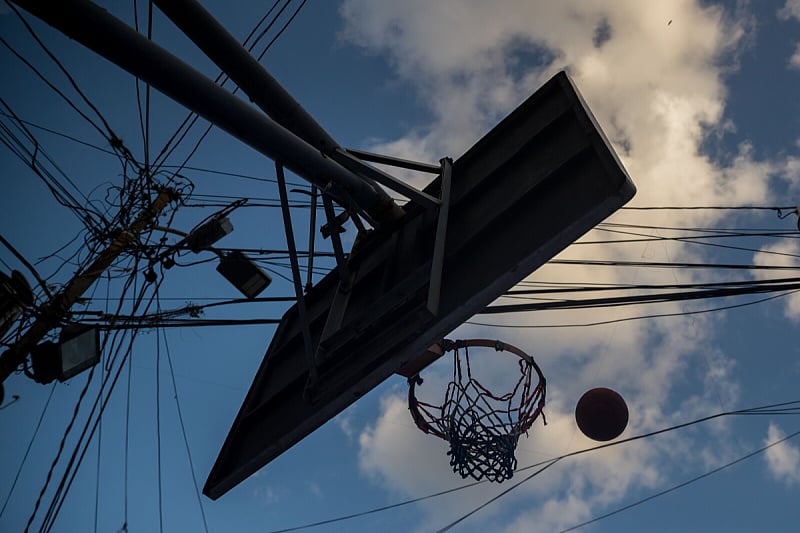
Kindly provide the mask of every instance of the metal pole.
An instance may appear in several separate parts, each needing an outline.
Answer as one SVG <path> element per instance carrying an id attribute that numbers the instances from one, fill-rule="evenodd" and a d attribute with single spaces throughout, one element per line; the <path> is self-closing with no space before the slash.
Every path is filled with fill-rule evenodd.
<path id="1" fill-rule="evenodd" d="M 313 272 L 315 249 L 316 223 L 318 192 L 317 186 L 311 185 L 311 208 L 309 226 L 308 262 L 307 279 L 305 289 L 306 291 L 310 291 L 313 286 Z"/>
<path id="2" fill-rule="evenodd" d="M 344 287 L 348 290 L 352 281 L 349 268 L 346 260 L 344 256 L 344 251 L 340 234 L 340 227 L 337 221 L 332 202 L 324 190 L 322 196 L 323 204 L 327 222 L 331 229 L 330 236 L 333 247 L 340 280 Z"/>
<path id="3" fill-rule="evenodd" d="M 312 384 L 317 381 L 317 372 L 313 348 L 302 285 L 293 230 L 283 167 L 280 162 L 275 162 L 276 171 L 279 187 L 283 220 L 287 244 L 288 245 L 293 282 L 296 298 L 296 304 L 301 327 L 309 372 L 308 382 Z"/>
<path id="4" fill-rule="evenodd" d="M 427 308 L 432 314 L 438 315 L 441 290 L 442 278 L 450 202 L 451 190 L 451 177 L 453 160 L 444 157 L 441 161 L 441 186 L 440 201 L 431 269 Z"/>
<path id="5" fill-rule="evenodd" d="M 349 155 L 268 72 L 202 5 L 195 0 L 153 0 L 159 8 L 179 28 L 222 70 L 239 86 L 256 105 L 278 123 L 369 183 L 376 191 L 385 194 L 375 181 L 404 195 L 426 207 L 436 207 L 437 201 L 399 180 Z"/>
<path id="6" fill-rule="evenodd" d="M 222 70 L 240 87 L 255 104 L 279 124 L 319 150 L 327 151 L 338 146 L 336 142 L 315 120 L 243 46 L 196 0 L 154 0 L 154 4 Z"/>
<path id="7" fill-rule="evenodd" d="M 193 68 L 146 38 L 98 6 L 87 0 L 11 0 L 17 5 L 144 81 L 271 159 L 284 162 L 286 167 L 298 175 L 321 187 L 334 183 L 331 194 L 340 205 L 357 207 L 371 220 L 379 223 L 400 218 L 404 213 L 386 193 L 324 156 L 316 149 L 243 101 L 222 88 Z"/>
<path id="8" fill-rule="evenodd" d="M 177 198 L 175 191 L 168 189 L 163 189 L 151 206 L 140 214 L 129 228 L 125 229 L 84 271 L 77 275 L 49 302 L 40 308 L 38 318 L 14 345 L 0 356 L 0 384 L 23 363 L 31 349 L 50 331 L 57 326 L 59 322 L 69 311 L 71 307 L 84 293 L 108 268 L 112 263 L 138 236 L 144 228 L 156 218 L 169 202 Z"/>

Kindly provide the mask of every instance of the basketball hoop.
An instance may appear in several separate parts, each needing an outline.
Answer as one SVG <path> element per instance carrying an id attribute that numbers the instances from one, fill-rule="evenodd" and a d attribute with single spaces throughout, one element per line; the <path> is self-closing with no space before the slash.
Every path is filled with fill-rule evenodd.
<path id="1" fill-rule="evenodd" d="M 454 352 L 453 378 L 446 390 L 444 401 L 440 406 L 417 400 L 415 388 L 424 382 L 417 372 L 409 378 L 409 409 L 416 425 L 424 432 L 442 438 L 450 443 L 450 465 L 463 479 L 469 476 L 479 481 L 485 478 L 496 483 L 512 478 L 517 462 L 514 454 L 520 435 L 527 433 L 540 413 L 545 424 L 543 409 L 545 403 L 546 383 L 545 377 L 533 358 L 518 348 L 500 341 L 483 339 L 453 341 L 445 340 L 430 348 L 428 352 Z M 473 377 L 469 357 L 469 347 L 487 347 L 509 352 L 519 357 L 518 365 L 520 376 L 511 392 L 500 395 L 494 394 Z M 534 384 L 534 374 L 538 382 Z"/>

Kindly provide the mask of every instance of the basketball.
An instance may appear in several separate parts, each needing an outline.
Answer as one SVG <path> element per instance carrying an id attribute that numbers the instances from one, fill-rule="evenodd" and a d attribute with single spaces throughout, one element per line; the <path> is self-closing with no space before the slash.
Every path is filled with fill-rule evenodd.
<path id="1" fill-rule="evenodd" d="M 616 438 L 624 431 L 627 425 L 629 416 L 628 408 L 622 396 L 615 391 L 607 388 L 595 388 L 585 392 L 576 405 L 575 418 L 579 429 L 588 437 L 597 441 L 608 441 Z"/>

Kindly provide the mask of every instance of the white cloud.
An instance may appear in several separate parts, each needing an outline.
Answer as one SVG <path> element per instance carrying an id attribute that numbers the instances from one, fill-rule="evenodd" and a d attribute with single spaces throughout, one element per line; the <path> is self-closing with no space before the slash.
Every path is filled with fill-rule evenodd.
<path id="1" fill-rule="evenodd" d="M 309 482 L 307 486 L 310 493 L 315 496 L 319 498 L 325 497 L 322 490 L 318 483 L 314 482 Z"/>
<path id="2" fill-rule="evenodd" d="M 253 498 L 263 506 L 269 506 L 274 505 L 280 502 L 284 495 L 282 490 L 278 489 L 277 490 L 269 486 L 258 486 L 253 489 Z"/>
<path id="3" fill-rule="evenodd" d="M 766 450 L 765 455 L 769 472 L 771 473 L 774 478 L 788 485 L 800 485 L 800 448 L 793 446 L 787 442 L 782 442 Z M 769 426 L 767 436 L 764 442 L 765 445 L 775 442 L 785 437 L 785 435 L 773 422 Z"/>
<path id="4" fill-rule="evenodd" d="M 349 441 L 353 442 L 356 438 L 358 430 L 353 420 L 352 410 L 346 410 L 334 418 L 335 422 L 346 436 Z"/>
<path id="5" fill-rule="evenodd" d="M 756 253 L 753 258 L 753 264 L 758 265 L 785 266 L 798 266 L 800 263 L 800 244 L 793 241 L 782 241 L 775 244 L 762 247 L 760 252 Z M 783 298 L 784 304 L 784 315 L 788 318 L 796 322 L 800 322 L 800 293 L 794 291 Z M 785 272 L 777 271 L 756 271 L 755 277 L 759 279 L 765 279 L 785 277 Z"/>
<path id="6" fill-rule="evenodd" d="M 770 177 L 789 168 L 784 162 L 758 161 L 747 142 L 723 164 L 709 157 L 702 147 L 710 135 L 732 128 L 724 115 L 727 94 L 724 75 L 735 66 L 735 54 L 745 40 L 746 24 L 720 8 L 689 0 L 661 3 L 620 0 L 613 2 L 503 0 L 495 2 L 346 0 L 341 10 L 345 22 L 342 37 L 384 57 L 430 110 L 431 122 L 399 138 L 373 144 L 370 149 L 416 160 L 436 160 L 444 155 L 457 156 L 557 71 L 567 68 L 639 188 L 634 204 L 651 206 L 756 204 L 768 201 Z M 621 323 L 601 328 L 518 330 L 465 327 L 451 337 L 481 336 L 500 337 L 529 351 L 541 365 L 549 381 L 548 427 L 537 426 L 519 445 L 518 457 L 522 466 L 590 444 L 575 427 L 571 411 L 583 391 L 599 385 L 619 389 L 628 402 L 632 417 L 626 434 L 633 435 L 729 407 L 739 397 L 731 360 L 712 346 L 717 316 L 697 315 Z M 722 452 L 708 453 L 696 443 L 667 436 L 632 447 L 621 447 L 560 464 L 518 491 L 524 496 L 535 495 L 538 507 L 507 525 L 523 531 L 531 519 L 556 526 L 579 522 L 594 511 L 612 504 L 637 487 L 651 487 L 663 482 L 662 459 L 668 457 L 688 466 L 693 461 L 717 462 Z M 379 419 L 362 433 L 360 443 L 361 468 L 379 483 L 402 494 L 414 495 L 456 484 L 441 442 L 408 429 L 408 415 L 401 395 L 385 398 Z M 531 280 L 609 283 L 683 283 L 703 280 L 701 275 L 670 270 L 606 268 L 549 264 L 536 272 Z M 661 241 L 637 245 L 571 246 L 562 258 L 603 260 L 702 261 L 702 254 L 683 243 Z M 686 304 L 674 303 L 646 308 L 541 313 L 482 321 L 525 323 L 532 325 L 590 322 L 653 313 L 680 313 L 689 309 Z M 646 216 L 631 211 L 616 213 L 613 221 L 661 226 L 710 226 L 720 221 L 715 211 L 648 211 Z M 483 500 L 470 497 L 427 509 L 438 521 Z M 427 371 L 426 384 L 443 391 L 447 370 Z M 609 233 L 597 231 L 583 240 L 608 238 Z M 723 434 L 728 428 L 722 423 L 706 430 Z M 669 230 L 641 230 L 658 237 Z"/>
<path id="7" fill-rule="evenodd" d="M 800 0 L 787 0 L 785 5 L 778 11 L 778 15 L 780 19 L 787 20 L 790 18 L 794 18 L 800 21 Z"/>
<path id="8" fill-rule="evenodd" d="M 793 68 L 800 69 L 800 43 L 798 43 L 793 54 L 792 55 L 789 60 L 789 65 Z"/>
<path id="9" fill-rule="evenodd" d="M 800 0 L 787 0 L 786 4 L 778 12 L 778 19 L 787 20 L 793 18 L 800 22 Z M 796 46 L 795 50 L 789 60 L 789 66 L 792 68 L 800 69 L 800 41 Z"/>
<path id="10" fill-rule="evenodd" d="M 536 531 L 558 531 L 574 525 L 591 517 L 591 508 L 584 499 L 575 494 L 569 494 L 561 498 L 554 498 L 547 501 L 538 512 L 525 513 L 517 517 L 512 524 L 506 528 L 506 532 L 526 532 L 531 531 L 531 524 L 536 524 Z"/>

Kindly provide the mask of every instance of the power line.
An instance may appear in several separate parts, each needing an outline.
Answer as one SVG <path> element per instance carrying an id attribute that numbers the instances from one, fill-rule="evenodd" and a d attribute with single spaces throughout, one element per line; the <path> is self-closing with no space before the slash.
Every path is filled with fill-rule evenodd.
<path id="1" fill-rule="evenodd" d="M 739 286 L 749 286 L 765 284 L 782 283 L 788 283 L 800 281 L 800 278 L 793 277 L 791 278 L 777 278 L 761 280 L 748 280 L 723 282 L 675 284 L 624 284 L 600 287 L 592 286 L 583 286 L 564 288 L 526 289 L 513 289 L 506 292 L 503 296 L 506 297 L 520 295 L 555 294 L 585 292 L 623 291 L 638 290 L 694 289 Z"/>
<path id="2" fill-rule="evenodd" d="M 128 344 L 115 373 L 110 372 L 122 351 L 122 336 L 117 337 L 120 341 L 109 364 L 108 372 L 103 381 L 103 390 L 108 381 L 111 381 L 104 400 L 101 395 L 97 397 L 84 425 L 82 432 L 74 448 L 67 466 L 40 529 L 41 532 L 49 531 L 53 526 L 68 494 L 98 426 L 99 421 L 108 404 L 123 368 L 132 351 L 137 332 L 130 335 Z M 139 292 L 140 298 L 136 305 L 140 305 L 145 297 L 147 285 L 141 287 Z M 155 296 L 151 294 L 145 307 L 145 313 L 155 300 Z M 91 373 L 97 367 L 92 367 Z"/>
<path id="3" fill-rule="evenodd" d="M 438 530 L 437 533 L 443 533 L 451 529 L 458 524 L 497 500 L 529 480 L 538 475 L 547 469 L 559 462 L 561 458 L 556 458 L 546 464 L 540 468 L 498 494 L 446 526 Z"/>
<path id="4" fill-rule="evenodd" d="M 673 240 L 683 242 L 689 244 L 693 244 L 732 250 L 752 252 L 791 257 L 800 257 L 800 255 L 783 252 L 779 252 L 729 245 L 694 240 L 701 237 L 672 238 L 668 237 L 654 237 L 639 233 L 619 231 L 620 230 L 601 229 L 601 231 L 630 235 L 635 235 L 644 237 L 658 241 L 669 241 Z"/>
<path id="5" fill-rule="evenodd" d="M 71 135 L 61 132 L 52 129 L 33 122 L 16 117 L 5 112 L 0 111 L 0 116 L 8 118 L 13 118 L 22 124 L 35 129 L 58 136 L 73 142 L 103 153 L 117 157 L 117 153 L 86 141 L 80 139 Z"/>
<path id="6" fill-rule="evenodd" d="M 2 508 L 0 511 L 0 517 L 2 517 L 11 498 L 14 492 L 15 488 L 28 457 L 33 444 L 37 436 L 51 400 L 57 384 L 54 382 L 50 389 L 50 392 L 38 420 L 19 467 L 16 473 L 8 494 Z"/>
<path id="7" fill-rule="evenodd" d="M 92 325 L 102 330 L 112 331 L 115 330 L 137 330 L 146 329 L 169 328 L 209 327 L 220 326 L 270 325 L 275 325 L 280 324 L 281 319 L 217 319 L 213 320 L 191 319 L 180 320 L 178 319 L 153 323 L 133 323 L 119 324 L 95 322 L 79 322 L 82 324 Z"/>
<path id="8" fill-rule="evenodd" d="M 34 506 L 34 508 L 26 524 L 25 533 L 27 533 L 34 520 L 48 487 L 55 469 L 63 452 L 68 437 L 76 420 L 83 400 L 87 393 L 93 377 L 95 368 L 92 367 L 76 404 L 71 418 L 64 432 L 55 457 L 52 462 L 43 485 Z"/>
<path id="9" fill-rule="evenodd" d="M 547 310 L 586 309 L 593 308 L 616 307 L 635 304 L 672 302 L 727 297 L 754 294 L 795 291 L 800 290 L 800 278 L 792 278 L 792 282 L 771 284 L 765 281 L 743 286 L 722 287 L 713 289 L 689 291 L 602 298 L 591 298 L 576 300 L 564 300 L 522 304 L 492 305 L 481 310 L 476 314 L 500 314 Z"/>
<path id="10" fill-rule="evenodd" d="M 797 206 L 623 206 L 620 210 L 627 210 L 631 211 L 642 210 L 719 210 L 740 211 L 744 210 L 749 211 L 774 211 L 778 212 L 795 210 Z"/>
<path id="11" fill-rule="evenodd" d="M 711 475 L 740 462 L 756 455 L 777 444 L 797 435 L 800 435 L 800 430 L 790 436 L 761 448 L 723 466 L 712 470 L 689 481 L 675 486 L 652 497 L 650 499 L 671 492 L 705 477 Z M 512 490 L 517 488 L 524 483 L 542 471 L 544 468 L 542 468 L 500 494 L 468 513 L 440 531 L 445 531 L 467 517 L 484 508 L 487 504 L 495 501 Z M 731 414 L 773 414 L 772 409 L 773 405 L 772 406 L 762 407 L 734 412 Z M 800 406 L 789 407 L 779 410 L 785 414 L 800 414 Z M 625 509 L 623 509 L 599 518 L 563 531 L 570 531 L 587 524 L 612 515 Z M 545 468 L 553 464 L 560 459 L 572 456 L 572 454 L 565 454 L 548 463 Z M 642 503 L 649 500 L 645 499 L 635 504 Z M 799 402 L 786 402 L 790 404 L 798 404 Z M 605 446 L 599 446 L 598 449 Z"/>
<path id="12" fill-rule="evenodd" d="M 589 520 L 562 530 L 558 533 L 566 533 L 615 515 L 657 498 L 665 495 L 687 486 L 700 480 L 722 471 L 762 453 L 775 446 L 785 442 L 800 435 L 800 431 L 797 431 L 785 437 L 764 446 L 719 467 L 715 468 L 695 477 L 664 490 L 656 493 L 610 512 L 593 518 Z"/>
<path id="13" fill-rule="evenodd" d="M 183 417 L 179 398 L 172 360 L 166 333 L 162 331 L 169 369 L 179 422 L 189 465 L 192 480 L 197 498 L 198 505 L 205 532 L 208 533 L 208 526 L 206 518 L 199 485 L 196 476 L 190 448 Z"/>
<path id="14" fill-rule="evenodd" d="M 721 412 L 650 432 L 587 448 L 567 453 L 517 469 L 517 473 L 548 465 L 560 460 L 604 449 L 618 446 L 685 428 L 727 416 L 791 414 L 800 414 L 800 400 L 794 400 L 731 411 Z M 287 533 L 340 522 L 370 515 L 420 502 L 456 492 L 487 483 L 487 480 L 473 482 L 460 486 L 400 502 L 363 511 L 324 520 L 283 529 L 271 530 L 267 533 Z"/>
<path id="15" fill-rule="evenodd" d="M 190 113 L 181 124 L 178 129 L 167 142 L 154 163 L 155 168 L 161 168 L 162 163 L 166 161 L 182 141 L 200 117 L 194 113 Z M 214 124 L 209 124 L 178 168 L 174 173 L 178 174 L 194 155 L 197 151 L 202 143 L 213 128 Z M 269 42 L 257 59 L 260 60 L 284 32 L 293 21 L 306 2 L 304 0 L 299 7 L 279 31 L 277 35 Z M 273 18 L 273 20 L 263 32 L 259 35 L 248 49 L 251 52 L 259 41 L 272 26 L 291 0 L 287 0 L 286 4 Z M 215 81 L 223 85 L 229 80 L 228 76 L 223 72 L 218 75 Z M 183 126 L 187 126 L 180 137 L 175 140 Z M 268 16 L 268 14 L 258 22 L 261 24 Z M 239 86 L 233 90 L 233 95 L 238 92 Z M 271 13 L 275 5 L 267 12 Z M 173 147 L 168 146 L 174 142 Z M 251 32 L 251 36 L 255 32 Z"/>
<path id="16" fill-rule="evenodd" d="M 635 236 L 642 235 L 640 238 L 595 240 L 589 241 L 579 241 L 572 244 L 577 245 L 594 245 L 627 244 L 666 241 L 683 242 L 700 245 L 709 244 L 702 241 L 696 239 L 717 239 L 766 237 L 775 238 L 787 238 L 796 239 L 800 237 L 797 232 L 787 231 L 767 231 L 756 233 L 749 233 L 745 232 L 737 233 L 726 233 L 697 236 L 647 236 L 642 234 L 612 230 L 604 230 L 613 233 L 633 235 Z M 792 254 L 784 254 L 782 253 L 778 255 L 796 256 Z M 764 253 L 769 251 L 760 250 Z"/>
<path id="17" fill-rule="evenodd" d="M 678 262 L 639 261 L 617 260 L 582 260 L 554 259 L 546 263 L 550 265 L 568 265 L 591 266 L 614 267 L 658 268 L 695 269 L 702 270 L 709 269 L 732 270 L 781 270 L 800 271 L 800 265 L 795 266 L 779 265 L 759 265 L 724 263 L 700 263 Z"/>
<path id="18" fill-rule="evenodd" d="M 39 274 L 35 267 L 6 239 L 0 233 L 0 242 L 26 267 L 36 280 L 47 297 L 52 299 L 52 295 L 49 290 L 46 283 Z"/>
<path id="19" fill-rule="evenodd" d="M 74 78 L 49 48 L 45 45 L 15 6 L 7 1 L 7 5 L 10 7 L 32 37 L 39 46 L 65 76 L 73 88 L 81 98 L 97 116 L 105 128 L 105 132 L 97 126 L 96 127 L 100 132 L 116 150 L 120 150 L 126 158 L 131 154 L 124 146 L 119 138 L 113 131 L 105 118 L 96 106 L 86 95 L 81 89 Z M 40 76 L 49 86 L 50 84 L 47 80 Z M 63 96 L 63 93 L 56 91 L 61 95 Z M 88 116 L 82 115 L 88 120 Z"/>
<path id="20" fill-rule="evenodd" d="M 670 317 L 678 317 L 709 313 L 746 307 L 785 297 L 800 292 L 800 291 L 791 291 L 789 292 L 780 294 L 744 303 L 699 310 L 687 311 L 683 311 L 672 313 L 651 314 L 592 322 L 576 323 L 544 324 L 511 324 L 487 323 L 472 321 L 467 321 L 466 324 L 488 327 L 519 329 L 536 329 L 559 328 L 590 327 L 639 320 Z"/>
<path id="21" fill-rule="evenodd" d="M 0 96 L 0 104 L 9 112 L 3 115 L 12 117 L 18 129 L 33 147 L 28 147 L 22 139 L 5 124 L 0 123 L 0 141 L 16 156 L 39 177 L 60 204 L 70 209 L 90 232 L 98 233 L 92 223 L 91 216 L 105 223 L 104 217 L 94 209 L 90 209 L 91 203 L 87 197 L 83 195 L 74 182 L 40 145 L 38 141 L 24 125 L 6 102 Z M 45 165 L 42 160 L 49 164 L 53 169 L 83 197 L 83 202 L 77 200 L 72 194 Z"/>

